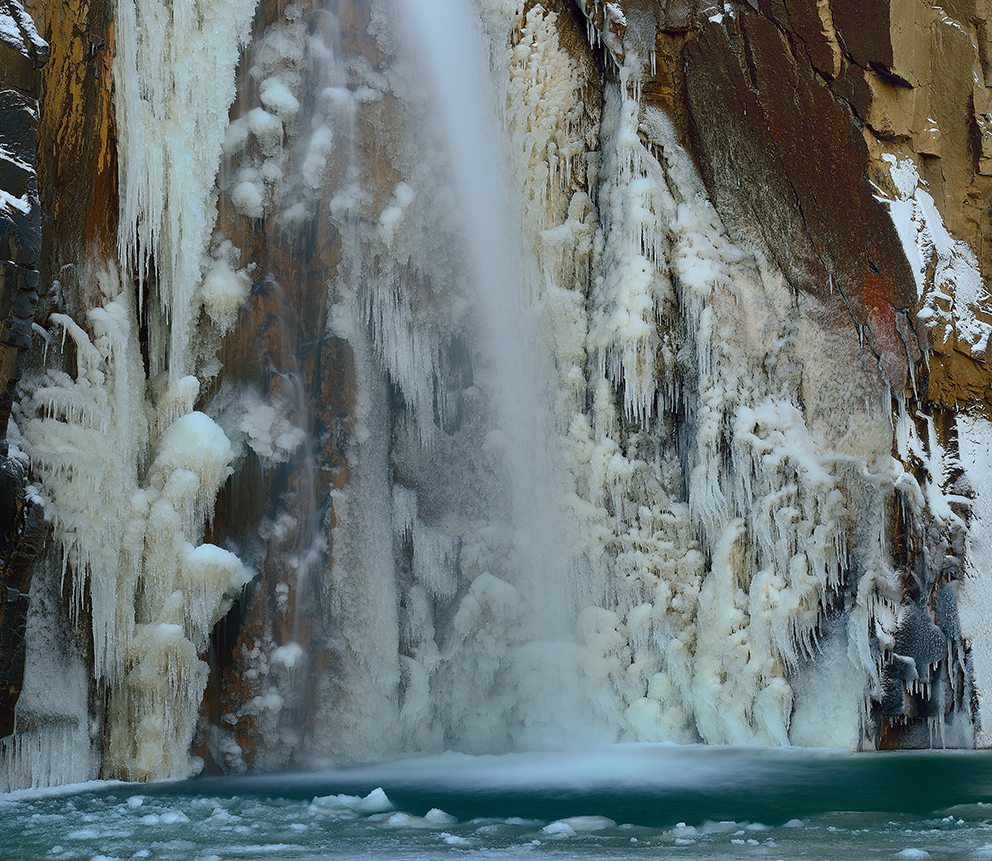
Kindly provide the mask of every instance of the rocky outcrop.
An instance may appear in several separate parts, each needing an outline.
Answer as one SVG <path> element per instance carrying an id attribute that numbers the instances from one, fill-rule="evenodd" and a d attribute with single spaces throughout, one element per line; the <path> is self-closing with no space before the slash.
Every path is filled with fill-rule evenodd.
<path id="1" fill-rule="evenodd" d="M 910 383 L 905 364 L 920 362 L 919 337 L 932 355 L 923 372 L 930 377 L 922 396 L 936 407 L 952 408 L 963 403 L 989 404 L 989 368 L 985 355 L 953 322 L 924 332 L 907 320 L 906 310 L 921 300 L 899 252 L 900 243 L 887 219 L 885 199 L 895 196 L 891 172 L 894 157 L 912 161 L 953 237 L 971 246 L 986 281 L 990 273 L 987 206 L 990 144 L 989 7 L 984 1 L 935 5 L 921 0 L 877 3 L 758 0 L 715 6 L 690 0 L 659 3 L 629 0 L 615 3 L 580 2 L 616 63 L 643 69 L 644 102 L 662 106 L 673 116 L 693 151 L 709 191 L 728 227 L 738 235 L 755 223 L 796 289 L 824 295 L 832 284 L 841 295 L 827 302 L 862 329 L 871 350 L 884 358 L 895 383 Z M 969 312 L 985 326 L 992 320 L 983 308 Z"/>
<path id="2" fill-rule="evenodd" d="M 0 425 L 5 426 L 9 416 L 15 388 L 23 367 L 23 353 L 31 344 L 31 330 L 38 293 L 41 252 L 41 216 L 36 169 L 38 125 L 38 101 L 41 83 L 40 72 L 48 56 L 48 46 L 39 36 L 32 20 L 17 0 L 11 0 L 0 7 L 0 72 L 3 88 L 0 92 L 0 126 L 3 130 L 3 153 L 0 159 L 0 187 L 4 194 L 0 211 L 0 255 L 3 259 L 0 280 L 0 344 L 3 350 L 0 370 L 3 393 L 0 397 Z"/>
<path id="3" fill-rule="evenodd" d="M 48 56 L 48 46 L 40 37 L 32 20 L 18 0 L 6 0 L 0 7 L 0 259 L 0 427 L 5 431 L 31 339 L 34 314 L 38 298 L 42 246 L 41 215 L 36 169 L 39 101 L 42 69 Z M 25 634 L 32 563 L 46 534 L 40 510 L 27 491 L 27 470 L 23 456 L 11 453 L 6 441 L 0 443 L 0 738 L 14 730 L 14 710 L 23 682 L 25 658 Z"/>
<path id="4" fill-rule="evenodd" d="M 43 93 L 38 132 L 38 162 L 42 208 L 42 280 L 45 286 L 40 319 L 57 307 L 74 314 L 88 277 L 83 271 L 89 250 L 98 259 L 111 259 L 116 255 L 117 219 L 117 157 L 112 95 L 113 4 L 104 0 L 65 0 L 59 3 L 31 0 L 25 4 L 52 48 L 43 72 Z"/>
<path id="5" fill-rule="evenodd" d="M 924 299 L 889 208 L 899 191 L 890 173 L 896 157 L 910 160 L 929 185 L 952 233 L 983 254 L 979 225 L 961 214 L 976 203 L 984 186 L 982 163 L 974 146 L 985 96 L 984 85 L 960 89 L 981 57 L 985 31 L 981 9 L 956 14 L 927 6 L 858 8 L 864 4 L 753 0 L 716 8 L 692 0 L 602 2 L 538 3 L 570 23 L 584 15 L 603 54 L 599 84 L 629 74 L 646 106 L 661 106 L 674 120 L 733 241 L 769 259 L 784 274 L 802 307 L 824 329 L 858 339 L 864 367 L 878 366 L 879 385 L 937 417 L 940 438 L 950 445 L 954 426 L 941 411 L 952 397 L 985 407 L 988 372 L 982 355 L 944 329 L 939 337 L 916 316 Z M 308 286 L 335 275 L 341 262 L 341 238 L 321 210 L 297 236 L 233 208 L 222 209 L 224 228 L 257 268 L 249 321 L 227 339 L 224 381 L 257 387 L 268 399 L 281 400 L 290 375 L 320 412 L 309 417 L 317 447 L 271 470 L 249 455 L 218 511 L 217 536 L 234 536 L 245 509 L 272 522 L 308 493 L 347 487 L 355 385 L 350 344 L 321 336 L 322 309 L 292 313 L 311 302 Z M 967 649 L 958 623 L 955 599 L 964 547 L 967 505 L 958 506 L 960 523 L 949 528 L 900 496 L 892 505 L 893 563 L 901 573 L 904 593 L 872 713 L 868 744 L 910 747 L 928 743 L 934 717 L 971 712 Z M 314 639 L 310 616 L 322 599 L 293 593 L 293 558 L 331 530 L 315 535 L 299 517 L 290 530 L 265 539 L 256 556 L 264 575 L 215 639 L 217 659 L 210 695 L 211 721 L 230 730 L 236 745 L 205 737 L 203 749 L 223 769 L 266 766 L 256 753 L 265 740 L 271 757 L 290 727 L 266 726 L 265 689 L 275 690 L 282 668 L 265 660 L 282 642 L 299 642 L 321 672 L 333 677 L 338 643 L 328 651 Z M 358 114 L 363 218 L 376 219 L 397 180 L 388 151 L 367 132 L 394 123 L 396 107 L 388 98 L 365 106 Z M 337 11 L 342 41 L 378 69 L 386 58 L 367 33 L 367 5 L 342 2 Z M 559 26 L 573 59 L 593 71 L 599 59 L 577 27 Z M 235 119 L 259 105 L 258 83 L 246 75 Z M 288 26 L 264 3 L 258 18 L 258 36 Z M 282 711 L 305 724 L 311 720 L 310 690 Z M 285 352 L 288 342 L 306 345 L 299 366 L 288 367 Z M 302 3 L 296 23 L 318 31 L 321 21 Z M 906 463 L 922 485 L 931 480 L 924 462 Z M 240 164 L 267 154 L 249 149 L 231 162 L 232 177 Z M 968 491 L 955 472 L 946 488 L 964 499 Z"/>
<path id="6" fill-rule="evenodd" d="M 922 434 L 934 429 L 940 446 L 956 451 L 953 411 L 992 408 L 992 370 L 987 357 L 989 313 L 984 286 L 977 297 L 944 273 L 950 267 L 979 269 L 984 285 L 990 277 L 987 205 L 990 142 L 989 5 L 980 1 L 938 6 L 919 0 L 885 2 L 753 0 L 716 5 L 685 0 L 666 2 L 579 2 L 615 66 L 640 79 L 644 103 L 662 106 L 676 123 L 697 164 L 711 198 L 734 241 L 772 259 L 800 298 L 800 305 L 835 331 L 856 331 L 864 353 L 876 359 L 898 402 L 918 413 Z M 932 742 L 934 722 L 955 710 L 970 713 L 972 692 L 966 681 L 968 660 L 954 599 L 962 576 L 969 489 L 959 470 L 942 476 L 956 512 L 939 523 L 900 496 L 893 515 L 893 559 L 903 578 L 903 596 L 894 639 L 885 649 L 882 691 L 874 707 L 876 743 L 886 746 L 924 746 Z M 942 230 L 920 212 L 933 205 L 951 234 L 942 241 L 922 238 Z M 933 481 L 927 463 L 914 455 L 905 464 L 922 484 Z M 900 231 L 896 209 L 903 204 L 913 209 L 913 221 Z M 913 192 L 917 174 L 925 191 Z"/>

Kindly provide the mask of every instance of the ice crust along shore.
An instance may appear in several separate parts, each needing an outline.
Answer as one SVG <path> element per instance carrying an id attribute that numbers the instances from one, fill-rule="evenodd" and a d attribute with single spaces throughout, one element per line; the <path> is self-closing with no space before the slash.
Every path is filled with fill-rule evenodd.
<path id="1" fill-rule="evenodd" d="M 870 703 L 882 699 L 893 654 L 921 680 L 942 660 L 896 653 L 911 617 L 889 549 L 890 512 L 897 506 L 948 529 L 959 520 L 948 503 L 951 454 L 892 395 L 855 333 L 823 328 L 816 298 L 792 290 L 757 236 L 731 241 L 667 115 L 638 101 L 638 70 L 621 67 L 600 103 L 582 104 L 587 71 L 563 46 L 555 14 L 511 2 L 453 0 L 435 28 L 441 51 L 405 38 L 402 9 L 386 0 L 372 2 L 372 33 L 389 60 L 376 69 L 323 33 L 309 33 L 293 7 L 250 49 L 259 102 L 228 124 L 234 73 L 255 3 L 131 0 L 118 4 L 117 109 L 122 131 L 121 259 L 91 262 L 100 293 L 83 320 L 59 314 L 52 322 L 73 344 L 77 365 L 33 379 L 17 426 L 64 554 L 77 616 L 90 621 L 95 680 L 109 692 L 102 773 L 137 778 L 184 777 L 207 674 L 203 656 L 211 630 L 253 575 L 234 550 L 201 543 L 218 491 L 248 451 L 268 470 L 286 463 L 310 444 L 290 397 L 225 389 L 194 410 L 218 369 L 211 351 L 247 299 L 250 285 L 231 240 L 213 232 L 217 199 L 241 215 L 301 230 L 320 208 L 341 234 L 341 264 L 327 284 L 328 334 L 346 341 L 354 358 L 355 408 L 347 452 L 348 482 L 318 504 L 314 522 L 335 524 L 296 559 L 297 571 L 319 577 L 317 626 L 334 668 L 315 680 L 306 728 L 293 725 L 308 657 L 296 640 L 257 642 L 252 653 L 259 694 L 243 705 L 264 738 L 254 767 L 277 768 L 300 756 L 354 762 L 451 747 L 474 754 L 602 741 L 862 747 L 874 732 Z M 920 280 L 926 325 L 953 324 L 976 352 L 989 336 L 970 309 L 982 300 L 972 256 L 950 238 L 911 168 L 893 159 L 897 197 L 888 202 Z M 402 133 L 388 136 L 392 182 L 372 217 L 354 136 L 363 112 L 388 99 Z M 934 291 L 955 289 L 962 313 L 938 321 L 924 283 L 925 258 L 938 261 Z M 234 734 L 221 724 L 210 737 L 233 769 L 247 768 Z M 984 429 L 965 423 L 964 468 L 977 471 Z M 157 287 L 140 310 L 123 282 L 154 272 Z M 959 741 L 967 735 L 958 712 L 931 727 L 935 738 Z M 90 777 L 90 758 L 60 775 L 30 778 L 33 783 Z M 137 340 L 141 313 L 150 320 L 148 373 Z M 303 516 L 286 508 L 265 527 L 274 534 Z M 987 655 L 975 653 L 978 681 L 992 673 Z M 962 651 L 945 659 L 969 675 Z M 976 568 L 965 592 L 988 577 Z M 437 81 L 458 85 L 438 98 Z"/>

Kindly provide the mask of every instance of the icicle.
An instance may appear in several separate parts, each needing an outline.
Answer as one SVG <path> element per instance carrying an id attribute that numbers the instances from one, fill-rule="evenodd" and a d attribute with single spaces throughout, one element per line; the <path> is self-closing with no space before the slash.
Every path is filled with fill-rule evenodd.
<path id="1" fill-rule="evenodd" d="M 115 98 L 120 142 L 121 207 L 119 235 L 120 267 L 126 274 L 136 270 L 142 284 L 151 266 L 155 267 L 161 303 L 170 323 L 171 339 L 166 363 L 173 382 L 189 371 L 188 349 L 193 323 L 193 296 L 201 280 L 201 257 L 208 244 L 216 216 L 212 187 L 219 168 L 229 107 L 235 97 L 233 72 L 246 38 L 257 0 L 221 0 L 207 4 L 184 0 L 163 4 L 156 0 L 123 0 L 116 4 Z"/>

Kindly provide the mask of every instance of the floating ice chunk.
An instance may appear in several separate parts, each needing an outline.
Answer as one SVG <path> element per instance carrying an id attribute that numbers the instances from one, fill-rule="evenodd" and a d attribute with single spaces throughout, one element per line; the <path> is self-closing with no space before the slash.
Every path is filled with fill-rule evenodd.
<path id="1" fill-rule="evenodd" d="M 737 831 L 739 827 L 737 821 L 727 820 L 719 821 L 705 821 L 699 830 L 703 834 L 720 834 L 731 833 Z"/>
<path id="2" fill-rule="evenodd" d="M 457 823 L 457 818 L 437 808 L 433 808 L 425 814 L 424 818 L 429 822 L 436 825 L 449 825 Z"/>
<path id="3" fill-rule="evenodd" d="M 543 834 L 561 837 L 568 837 L 575 836 L 576 832 L 567 822 L 559 820 L 551 823 L 542 829 Z"/>
<path id="4" fill-rule="evenodd" d="M 190 821 L 188 817 L 180 810 L 169 810 L 161 814 L 160 821 L 164 824 L 171 824 L 186 823 Z"/>
<path id="5" fill-rule="evenodd" d="M 315 797 L 311 805 L 311 809 L 333 811 L 341 808 L 365 815 L 371 815 L 393 811 L 393 805 L 380 786 L 363 798 L 358 796 L 351 796 L 343 794 L 330 796 Z"/>
<path id="6" fill-rule="evenodd" d="M 375 789 L 357 803 L 353 808 L 361 813 L 370 814 L 385 812 L 393 809 L 392 801 L 390 801 L 381 787 Z"/>
<path id="7" fill-rule="evenodd" d="M 427 829 L 436 827 L 438 825 L 425 817 L 420 817 L 401 812 L 397 812 L 388 817 L 385 822 L 386 827 L 413 829 Z"/>
<path id="8" fill-rule="evenodd" d="M 617 826 L 614 820 L 601 816 L 590 815 L 586 816 L 569 817 L 558 821 L 565 824 L 576 833 L 590 833 L 599 831 Z"/>
<path id="9" fill-rule="evenodd" d="M 468 845 L 470 841 L 462 837 L 445 832 L 442 832 L 438 835 L 447 845 L 460 846 Z"/>

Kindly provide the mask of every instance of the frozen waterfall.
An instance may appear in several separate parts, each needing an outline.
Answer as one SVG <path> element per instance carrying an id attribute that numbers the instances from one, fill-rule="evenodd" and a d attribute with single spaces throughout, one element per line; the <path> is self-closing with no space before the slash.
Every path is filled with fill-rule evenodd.
<path id="1" fill-rule="evenodd" d="M 25 698 L 36 728 L 7 745 L 7 784 L 188 776 L 203 766 L 234 773 L 328 762 L 343 764 L 449 750 L 483 754 L 625 741 L 872 748 L 903 724 L 910 744 L 974 745 L 972 655 L 958 619 L 956 559 L 985 539 L 967 534 L 962 475 L 980 472 L 985 420 L 968 421 L 960 455 L 865 346 L 862 332 L 788 281 L 760 230 L 732 234 L 722 221 L 671 117 L 641 94 L 654 54 L 615 51 L 610 3 L 578 2 L 569 14 L 511 0 L 390 0 L 287 4 L 269 21 L 251 0 L 118 0 L 114 67 L 120 167 L 119 256 L 87 260 L 80 308 L 51 317 L 47 365 L 26 379 L 12 439 L 26 452 L 57 541 L 45 582 L 66 579 L 72 618 L 52 598 L 34 603 L 33 631 L 73 629 L 91 646 L 57 669 L 29 644 L 28 669 L 54 681 Z M 930 212 L 904 170 L 891 213 Z M 966 262 L 948 243 L 918 252 Z M 965 632 L 982 628 L 981 596 Z M 61 773 L 48 759 L 72 750 Z"/>

